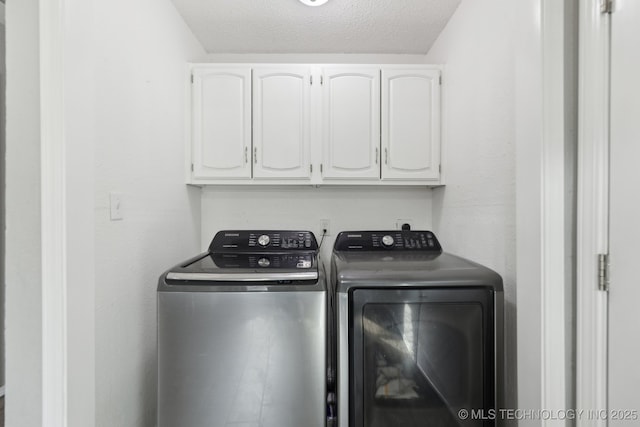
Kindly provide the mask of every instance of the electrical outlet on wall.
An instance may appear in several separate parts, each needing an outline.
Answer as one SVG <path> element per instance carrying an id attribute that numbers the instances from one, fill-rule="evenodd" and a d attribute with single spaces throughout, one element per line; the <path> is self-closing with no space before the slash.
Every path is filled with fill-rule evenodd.
<path id="1" fill-rule="evenodd" d="M 413 229 L 414 227 L 414 221 L 411 219 L 397 219 L 396 221 L 395 228 L 399 230 L 401 230 L 403 225 L 405 224 L 409 224 L 410 228 Z"/>
<path id="2" fill-rule="evenodd" d="M 330 226 L 330 220 L 328 219 L 321 219 L 320 222 L 320 232 L 322 236 L 323 231 L 326 230 L 325 235 L 331 235 Z"/>

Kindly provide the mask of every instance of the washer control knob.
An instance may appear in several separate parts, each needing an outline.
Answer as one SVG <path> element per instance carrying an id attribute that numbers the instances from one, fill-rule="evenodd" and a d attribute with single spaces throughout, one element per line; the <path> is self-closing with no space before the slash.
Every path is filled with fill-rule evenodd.
<path id="1" fill-rule="evenodd" d="M 385 247 L 389 247 L 393 246 L 394 242 L 394 240 L 392 236 L 390 235 L 386 235 L 382 237 L 382 243 Z"/>
<path id="2" fill-rule="evenodd" d="M 270 261 L 268 258 L 262 257 L 264 258 L 259 258 L 257 262 L 260 267 L 269 267 L 270 265 Z"/>
<path id="3" fill-rule="evenodd" d="M 270 238 L 269 236 L 265 234 L 258 237 L 258 244 L 263 247 L 267 246 L 270 242 Z"/>

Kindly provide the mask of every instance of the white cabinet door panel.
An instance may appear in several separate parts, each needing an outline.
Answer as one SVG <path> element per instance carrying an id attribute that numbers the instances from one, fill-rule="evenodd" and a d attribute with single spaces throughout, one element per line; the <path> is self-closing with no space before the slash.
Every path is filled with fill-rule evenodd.
<path id="1" fill-rule="evenodd" d="M 388 179 L 435 180 L 439 178 L 440 153 L 440 70 L 409 69 L 405 70 L 395 69 L 382 69 L 382 140 L 383 154 L 382 179 Z"/>
<path id="2" fill-rule="evenodd" d="M 379 179 L 380 174 L 379 159 L 380 133 L 380 69 L 371 67 L 337 67 L 323 69 L 322 108 L 323 160 L 323 178 L 337 178 L 358 179 L 367 178 Z"/>
<path id="3" fill-rule="evenodd" d="M 192 125 L 193 145 L 193 179 L 218 178 L 251 178 L 251 165 L 249 161 L 249 150 L 251 146 L 251 69 L 213 68 L 202 68 L 193 70 L 193 121 Z"/>
<path id="4" fill-rule="evenodd" d="M 254 178 L 310 178 L 310 71 L 305 67 L 277 68 L 255 68 L 254 73 L 254 94 L 253 98 L 254 124 L 253 136 L 254 152 Z"/>

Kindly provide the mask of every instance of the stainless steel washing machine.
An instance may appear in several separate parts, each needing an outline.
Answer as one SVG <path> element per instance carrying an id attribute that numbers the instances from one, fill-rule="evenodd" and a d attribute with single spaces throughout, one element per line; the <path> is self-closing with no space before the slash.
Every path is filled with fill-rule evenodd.
<path id="1" fill-rule="evenodd" d="M 302 427 L 323 427 L 326 422 L 326 316 L 327 294 L 323 270 L 318 260 L 318 245 L 312 233 L 305 231 L 232 231 L 217 232 L 208 251 L 174 267 L 160 277 L 158 288 L 158 427 Z"/>
<path id="2" fill-rule="evenodd" d="M 503 290 L 501 277 L 492 270 L 467 260 L 443 252 L 435 235 L 428 231 L 355 231 L 340 233 L 336 239 L 332 260 L 331 281 L 337 296 L 335 315 L 337 334 L 337 414 L 339 427 L 416 427 L 420 426 L 453 427 L 495 426 L 496 422 L 491 415 L 502 398 L 503 310 Z"/>

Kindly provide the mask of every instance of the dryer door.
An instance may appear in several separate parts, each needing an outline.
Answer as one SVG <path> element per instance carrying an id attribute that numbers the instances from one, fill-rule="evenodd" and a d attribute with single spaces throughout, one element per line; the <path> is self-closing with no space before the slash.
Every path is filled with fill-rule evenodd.
<path id="1" fill-rule="evenodd" d="M 418 289 L 378 289 L 357 289 L 352 294 L 350 310 L 353 328 L 350 339 L 350 425 L 359 427 L 426 426 L 450 427 L 494 425 L 490 410 L 495 408 L 495 379 L 493 295 L 492 291 L 480 288 Z"/>

